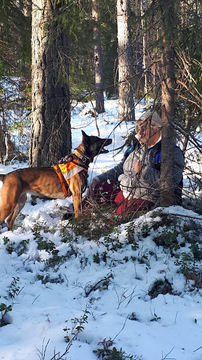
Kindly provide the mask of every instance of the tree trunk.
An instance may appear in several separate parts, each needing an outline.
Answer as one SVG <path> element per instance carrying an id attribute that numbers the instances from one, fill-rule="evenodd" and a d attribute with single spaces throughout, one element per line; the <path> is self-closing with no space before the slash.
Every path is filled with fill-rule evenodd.
<path id="1" fill-rule="evenodd" d="M 0 124 L 0 163 L 3 163 L 5 155 L 5 133 L 4 133 L 2 124 Z"/>
<path id="2" fill-rule="evenodd" d="M 100 35 L 99 18 L 99 6 L 97 2 L 97 0 L 92 0 L 92 18 L 94 19 L 95 23 L 93 30 L 94 46 L 94 62 L 95 84 L 96 106 L 95 110 L 99 113 L 103 113 L 105 111 L 104 106 L 104 90 L 103 73 L 102 58 L 101 39 Z"/>
<path id="3" fill-rule="evenodd" d="M 49 166 L 55 163 L 62 157 L 71 152 L 71 138 L 70 115 L 70 99 L 68 81 L 68 48 L 66 31 L 62 27 L 58 16 L 60 7 L 62 6 L 62 1 L 54 6 L 51 0 L 34 0 L 32 3 L 32 125 L 30 149 L 30 166 Z"/>
<path id="4" fill-rule="evenodd" d="M 134 59 L 135 64 L 134 68 L 135 72 L 135 76 L 139 79 L 137 80 L 141 79 L 141 78 L 143 74 L 143 47 L 142 28 L 142 22 L 138 21 L 139 18 L 140 20 L 141 14 L 142 4 L 142 0 L 135 0 L 134 9 L 137 25 L 136 23 L 135 36 L 135 42 L 134 46 L 135 50 Z"/>
<path id="5" fill-rule="evenodd" d="M 161 159 L 161 181 L 160 206 L 168 206 L 173 205 L 174 201 L 173 172 L 174 162 L 173 157 L 175 140 L 173 123 L 174 117 L 174 86 L 175 82 L 174 71 L 174 52 L 172 47 L 169 42 L 163 34 L 161 70 L 162 70 L 162 84 L 161 82 L 162 90 L 162 136 Z M 162 1 L 166 3 L 166 0 Z M 170 12 L 172 9 L 170 6 Z"/>
<path id="6" fill-rule="evenodd" d="M 143 16 L 144 15 L 143 8 L 143 3 L 141 0 L 141 16 L 142 18 L 141 23 L 143 31 L 142 45 L 143 49 L 143 63 L 144 77 L 144 94 L 146 97 L 146 98 L 148 97 L 147 92 L 148 94 L 148 70 L 146 70 L 147 64 L 146 47 L 146 32 L 144 30 L 145 26 L 145 22 Z"/>
<path id="7" fill-rule="evenodd" d="M 187 1 L 183 0 L 181 0 L 181 23 L 183 27 L 186 25 L 187 25 L 187 18 L 189 5 Z"/>
<path id="8" fill-rule="evenodd" d="M 119 90 L 119 101 L 118 116 L 120 120 L 129 121 L 134 121 L 135 119 L 134 105 L 133 94 L 132 81 L 133 75 L 132 56 L 132 52 L 130 30 L 129 24 L 130 8 L 130 0 L 117 0 L 117 26 L 118 48 L 118 60 L 119 82 L 118 86 Z"/>

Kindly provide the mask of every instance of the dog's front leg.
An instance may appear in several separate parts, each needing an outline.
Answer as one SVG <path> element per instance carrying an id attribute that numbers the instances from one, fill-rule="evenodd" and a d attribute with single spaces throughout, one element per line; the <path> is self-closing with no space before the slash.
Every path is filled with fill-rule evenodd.
<path id="1" fill-rule="evenodd" d="M 77 193 L 73 195 L 73 202 L 74 206 L 75 218 L 78 218 L 79 214 L 80 216 L 81 210 L 81 193 Z"/>
<path id="2" fill-rule="evenodd" d="M 69 184 L 69 189 L 72 195 L 73 199 L 74 210 L 75 218 L 78 218 L 81 212 L 82 193 L 83 188 L 82 177 L 81 179 L 80 173 L 78 173 L 71 178 Z"/>

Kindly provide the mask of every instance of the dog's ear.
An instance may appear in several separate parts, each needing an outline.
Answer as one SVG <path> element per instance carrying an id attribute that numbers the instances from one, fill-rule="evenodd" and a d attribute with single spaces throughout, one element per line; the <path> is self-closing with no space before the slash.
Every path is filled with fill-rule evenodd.
<path id="1" fill-rule="evenodd" d="M 88 144 L 88 140 L 89 136 L 82 130 L 81 129 L 82 135 L 82 142 L 86 144 Z"/>

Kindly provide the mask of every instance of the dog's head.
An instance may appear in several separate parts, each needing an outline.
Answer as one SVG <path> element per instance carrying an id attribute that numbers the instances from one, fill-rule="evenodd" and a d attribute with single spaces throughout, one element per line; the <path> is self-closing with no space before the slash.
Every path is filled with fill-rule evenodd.
<path id="1" fill-rule="evenodd" d="M 94 157 L 100 154 L 107 153 L 108 153 L 108 150 L 104 147 L 109 145 L 113 142 L 112 141 L 111 139 L 104 138 L 100 138 L 96 136 L 88 136 L 82 129 L 82 142 L 85 148 L 85 154 L 92 162 Z"/>

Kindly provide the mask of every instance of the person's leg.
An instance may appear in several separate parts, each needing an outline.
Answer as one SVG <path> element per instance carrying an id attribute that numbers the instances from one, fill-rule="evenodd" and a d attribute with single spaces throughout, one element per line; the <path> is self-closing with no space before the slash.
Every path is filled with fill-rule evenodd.
<path id="1" fill-rule="evenodd" d="M 138 211 L 149 210 L 154 206 L 153 202 L 147 200 L 141 199 L 130 199 L 124 198 L 123 193 L 121 190 L 117 195 L 114 201 L 118 205 L 116 211 L 114 212 L 118 215 L 125 215 L 138 212 Z"/>

